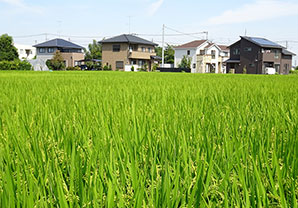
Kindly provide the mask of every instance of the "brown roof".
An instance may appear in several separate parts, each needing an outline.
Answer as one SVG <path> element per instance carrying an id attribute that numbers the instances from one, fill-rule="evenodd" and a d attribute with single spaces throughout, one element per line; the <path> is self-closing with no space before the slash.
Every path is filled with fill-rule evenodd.
<path id="1" fill-rule="evenodd" d="M 204 48 L 207 49 L 213 45 L 214 45 L 214 43 L 210 43 Z"/>
<path id="2" fill-rule="evenodd" d="M 219 48 L 224 51 L 228 51 L 229 50 L 228 46 L 224 45 L 218 45 Z"/>
<path id="3" fill-rule="evenodd" d="M 197 41 L 193 41 L 176 47 L 174 48 L 195 48 L 201 45 L 208 40 L 195 40 Z"/>

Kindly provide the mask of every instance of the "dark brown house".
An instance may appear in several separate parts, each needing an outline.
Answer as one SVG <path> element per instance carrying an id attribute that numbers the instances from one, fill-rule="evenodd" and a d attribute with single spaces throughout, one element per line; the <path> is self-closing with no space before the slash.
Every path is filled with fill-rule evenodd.
<path id="1" fill-rule="evenodd" d="M 288 51 L 282 46 L 278 44 L 263 38 L 248 37 L 244 36 L 238 41 L 230 46 L 230 59 L 226 61 L 227 67 L 227 73 L 232 71 L 236 73 L 241 73 L 245 72 L 249 74 L 266 74 L 274 72 L 280 74 L 289 74 L 289 71 L 292 67 L 292 58 L 295 54 Z"/>

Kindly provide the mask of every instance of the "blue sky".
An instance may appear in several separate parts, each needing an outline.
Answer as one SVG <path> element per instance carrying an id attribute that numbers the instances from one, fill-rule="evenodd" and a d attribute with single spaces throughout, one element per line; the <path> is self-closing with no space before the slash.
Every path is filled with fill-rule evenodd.
<path id="1" fill-rule="evenodd" d="M 124 33 L 129 33 L 129 15 L 131 32 L 138 34 L 145 34 L 141 37 L 161 43 L 161 36 L 151 36 L 161 34 L 163 24 L 176 30 L 186 33 L 197 33 L 208 30 L 210 40 L 222 44 L 230 44 L 238 40 L 240 35 L 244 35 L 246 30 L 248 36 L 264 37 L 284 45 L 287 39 L 290 50 L 298 54 L 298 0 L 229 0 L 225 1 L 219 0 L 208 1 L 194 0 L 103 0 L 86 0 L 82 1 L 74 0 L 0 0 L 0 34 L 7 33 L 15 37 L 15 42 L 22 44 L 32 44 L 46 40 L 46 36 L 21 37 L 19 36 L 36 35 L 43 33 L 59 34 L 64 38 L 85 46 L 94 39 L 100 40 L 104 37 L 109 37 Z M 166 36 L 166 42 L 170 44 L 180 44 L 197 39 L 204 38 L 203 34 L 180 36 Z M 166 29 L 166 34 L 176 34 L 172 30 Z M 48 39 L 56 37 L 55 35 L 48 35 Z M 296 55 L 295 59 L 298 66 L 298 59 Z"/>

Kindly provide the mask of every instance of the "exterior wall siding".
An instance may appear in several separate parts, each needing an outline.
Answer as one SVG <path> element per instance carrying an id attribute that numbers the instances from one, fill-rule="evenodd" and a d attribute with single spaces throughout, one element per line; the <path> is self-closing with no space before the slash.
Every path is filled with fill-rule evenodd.
<path id="1" fill-rule="evenodd" d="M 112 69 L 112 70 L 116 70 L 116 62 L 118 61 L 122 61 L 124 66 L 130 64 L 128 58 L 128 44 L 126 43 L 114 43 L 116 44 L 110 43 L 103 43 L 102 46 L 102 65 L 103 67 L 107 65 L 107 66 L 111 65 Z M 120 51 L 118 52 L 113 52 L 113 45 L 120 45 Z"/>
<path id="2" fill-rule="evenodd" d="M 73 67 L 75 66 L 75 62 L 81 60 L 85 59 L 84 58 L 84 54 L 82 53 L 61 53 L 62 56 L 66 63 L 66 67 Z"/>

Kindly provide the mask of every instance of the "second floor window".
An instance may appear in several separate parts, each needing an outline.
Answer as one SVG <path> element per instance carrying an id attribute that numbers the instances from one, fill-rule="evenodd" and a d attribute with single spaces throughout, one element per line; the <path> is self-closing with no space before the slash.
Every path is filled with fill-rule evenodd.
<path id="1" fill-rule="evenodd" d="M 39 48 L 39 53 L 45 53 L 46 51 L 46 49 L 44 48 Z"/>
<path id="2" fill-rule="evenodd" d="M 54 52 L 54 48 L 48 48 L 48 53 L 53 53 Z"/>
<path id="3" fill-rule="evenodd" d="M 240 49 L 238 48 L 234 48 L 233 51 L 233 55 L 240 55 Z"/>
<path id="4" fill-rule="evenodd" d="M 152 51 L 152 49 L 150 48 L 148 48 L 148 52 L 151 53 Z"/>
<path id="5" fill-rule="evenodd" d="M 275 50 L 275 58 L 278 59 L 279 57 L 279 51 L 277 50 Z"/>
<path id="6" fill-rule="evenodd" d="M 120 45 L 113 45 L 113 52 L 120 52 Z"/>
<path id="7" fill-rule="evenodd" d="M 143 46 L 141 49 L 142 52 L 145 52 L 146 50 L 145 46 L 144 48 Z"/>
<path id="8" fill-rule="evenodd" d="M 216 51 L 214 50 L 211 51 L 212 59 L 215 59 L 216 57 Z"/>
<path id="9" fill-rule="evenodd" d="M 252 48 L 250 47 L 246 47 L 245 46 L 244 51 L 249 52 L 253 51 L 252 50 Z"/>

